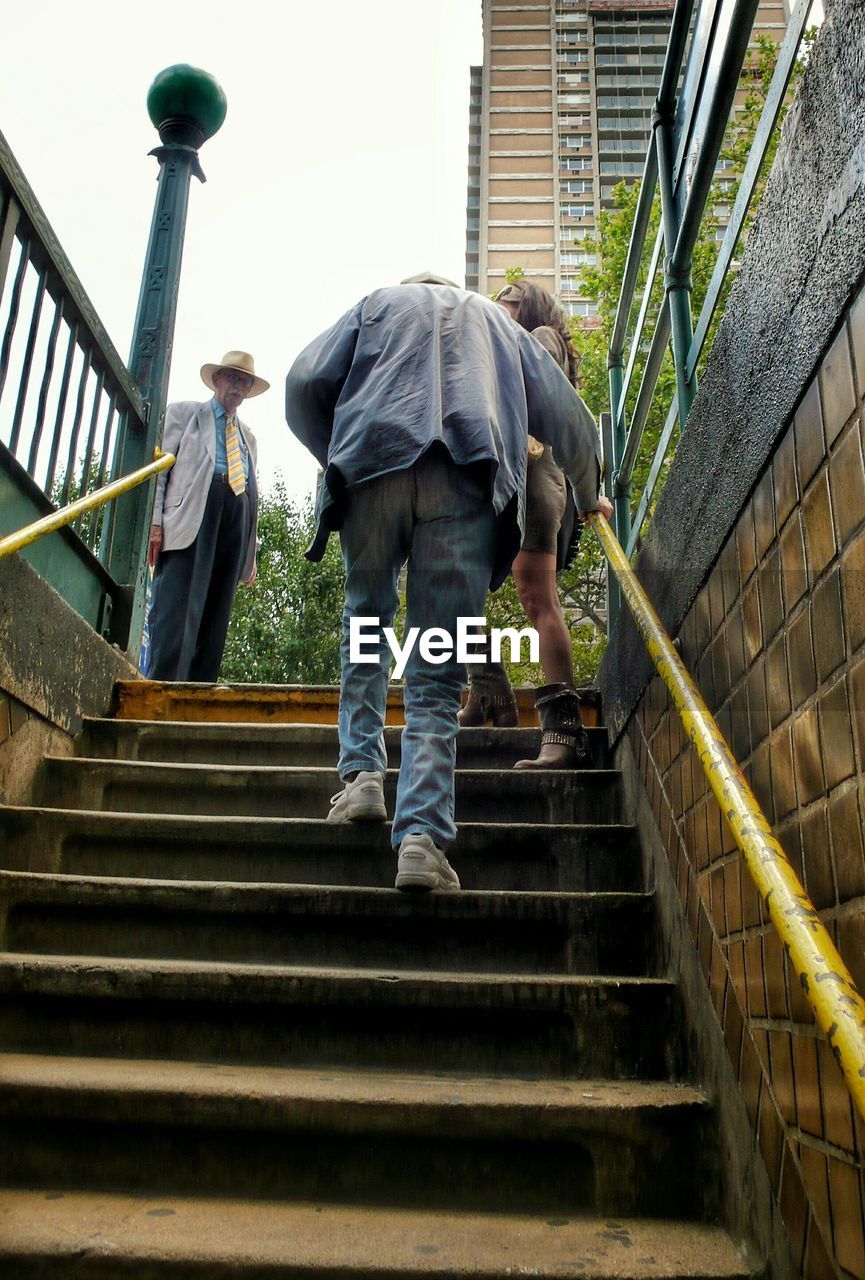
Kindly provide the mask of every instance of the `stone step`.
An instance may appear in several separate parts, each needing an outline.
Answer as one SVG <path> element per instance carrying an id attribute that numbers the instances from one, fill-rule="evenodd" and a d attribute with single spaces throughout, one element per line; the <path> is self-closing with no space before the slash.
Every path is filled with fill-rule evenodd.
<path id="1" fill-rule="evenodd" d="M 5 951 L 275 964 L 336 965 L 363 969 L 388 967 L 450 971 L 544 973 L 615 973 L 631 976 L 647 972 L 654 916 L 652 895 L 618 894 L 461 893 L 412 897 L 386 889 L 115 880 L 0 872 L 0 947 Z"/>
<path id="2" fill-rule="evenodd" d="M 137 680 L 116 682 L 114 694 L 114 714 L 117 719 L 250 723 L 313 723 L 336 724 L 339 704 L 338 686 L 257 685 L 253 684 L 215 685 Z M 519 687 L 514 690 L 521 725 L 532 727 L 537 725 L 534 688 Z M 402 685 L 390 685 L 387 692 L 386 724 L 400 724 L 404 722 Z M 600 698 L 596 690 L 582 689 L 581 715 L 587 726 L 599 724 Z"/>
<path id="3" fill-rule="evenodd" d="M 261 1065 L 369 1068 L 552 1076 L 669 1079 L 681 1074 L 681 1021 L 675 984 L 662 978 L 462 973 L 224 964 L 202 962 L 0 953 L 0 1048 L 11 1052 L 168 1059 Z"/>
<path id="4" fill-rule="evenodd" d="M 384 1280 L 506 1280 L 525 1275 L 540 1280 L 731 1280 L 754 1280 L 758 1273 L 722 1229 L 694 1222 L 581 1216 L 537 1216 L 401 1210 L 224 1199 L 77 1194 L 47 1189 L 0 1191 L 0 1264 L 14 1280 L 159 1280 Z"/>
<path id="5" fill-rule="evenodd" d="M 76 754 L 87 757 L 180 763 L 333 767 L 338 757 L 338 738 L 336 725 L 314 724 L 226 724 L 202 722 L 159 722 L 124 720 L 88 719 L 76 744 Z M 533 728 L 495 729 L 488 727 L 461 729 L 457 739 L 457 767 L 473 769 L 510 769 L 517 760 L 537 756 L 541 731 Z M 609 755 L 606 730 L 600 727 L 587 730 L 595 767 L 608 767 Z M 390 767 L 399 767 L 401 727 L 388 727 L 385 731 L 385 741 Z"/>
<path id="6" fill-rule="evenodd" d="M 9 869 L 95 876 L 371 886 L 393 888 L 395 858 L 386 824 L 333 826 L 320 819 L 211 817 L 102 813 L 93 811 L 0 806 L 0 846 L 3 863 Z M 536 826 L 524 822 L 514 823 L 462 823 L 451 855 L 465 889 L 584 892 L 605 891 L 638 891 L 642 886 L 641 860 L 636 828 L 625 824 Z"/>
<path id="7" fill-rule="evenodd" d="M 689 1086 L 655 1082 L 547 1081 L 530 1088 L 522 1080 L 400 1075 L 361 1071 L 333 1072 L 204 1066 L 192 1063 L 111 1061 L 0 1054 L 0 1115 L 5 1137 L 0 1152 L 0 1184 L 85 1190 L 109 1184 L 115 1191 L 210 1195 L 446 1210 L 455 1200 L 464 1211 L 699 1216 L 716 1211 L 709 1177 L 709 1106 L 704 1096 Z"/>
<path id="8" fill-rule="evenodd" d="M 45 758 L 34 788 L 34 803 L 41 806 L 130 812 L 323 818 L 327 815 L 331 797 L 342 787 L 335 769 L 190 765 L 50 757 Z M 456 820 L 537 823 L 598 823 L 618 821 L 621 807 L 621 776 L 617 770 L 518 772 L 509 770 L 459 770 L 456 777 Z M 397 775 L 394 769 L 387 774 L 385 790 L 388 811 L 392 816 Z"/>

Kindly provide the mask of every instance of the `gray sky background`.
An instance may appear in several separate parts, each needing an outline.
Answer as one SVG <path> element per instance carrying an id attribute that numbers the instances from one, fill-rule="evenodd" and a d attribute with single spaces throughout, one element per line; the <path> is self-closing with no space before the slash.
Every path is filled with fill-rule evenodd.
<path id="1" fill-rule="evenodd" d="M 33 0 L 4 14 L 5 67 L 0 82 L 0 126 L 121 355 L 128 351 L 154 197 L 157 162 L 146 154 L 159 140 L 146 114 L 146 90 L 159 69 L 186 61 L 212 72 L 226 91 L 229 112 L 221 131 L 200 150 L 207 183 L 192 183 L 170 389 L 171 399 L 205 398 L 198 368 L 234 347 L 250 350 L 272 390 L 244 405 L 243 415 L 258 436 L 261 478 L 266 487 L 280 468 L 292 494 L 310 492 L 316 466 L 283 423 L 282 384 L 286 370 L 302 347 L 372 288 L 428 268 L 462 282 L 464 273 L 469 67 L 482 57 L 481 0 L 329 0 L 325 3 L 253 0 L 241 5 L 214 0 L 153 0 L 146 6 L 91 0 L 75 6 L 55 0 Z"/>

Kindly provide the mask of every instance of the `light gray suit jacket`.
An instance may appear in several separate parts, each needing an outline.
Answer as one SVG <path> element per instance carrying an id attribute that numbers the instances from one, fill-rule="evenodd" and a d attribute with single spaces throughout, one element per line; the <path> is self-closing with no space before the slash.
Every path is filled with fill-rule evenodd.
<path id="1" fill-rule="evenodd" d="M 161 448 L 176 455 L 175 465 L 157 478 L 152 523 L 163 527 L 162 551 L 180 550 L 191 545 L 198 534 L 215 468 L 215 447 L 216 425 L 212 401 L 203 402 L 179 402 L 168 404 Z M 239 581 L 248 580 L 254 564 L 257 538 L 258 494 L 256 475 L 257 445 L 253 433 L 238 420 L 238 427 L 248 450 L 250 466 L 247 484 L 250 510 L 250 534 L 240 572 Z"/>

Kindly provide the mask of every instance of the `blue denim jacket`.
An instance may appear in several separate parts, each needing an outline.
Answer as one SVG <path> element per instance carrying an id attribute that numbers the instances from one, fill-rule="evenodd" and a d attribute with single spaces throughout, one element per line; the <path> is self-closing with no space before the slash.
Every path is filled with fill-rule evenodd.
<path id="1" fill-rule="evenodd" d="M 589 410 L 550 355 L 500 307 L 479 295 L 447 286 L 419 284 L 387 287 L 373 291 L 307 347 L 295 360 L 286 379 L 286 416 L 290 429 L 310 450 L 325 471 L 317 497 L 318 533 L 306 556 L 320 560 L 330 531 L 340 527 L 345 488 L 412 465 L 435 441 L 444 444 L 457 464 L 488 463 L 492 503 L 499 520 L 499 545 L 492 586 L 502 583 L 522 539 L 528 433 L 550 444 L 556 460 L 572 484 L 578 509 L 594 508 L 599 480 L 598 436 Z"/>

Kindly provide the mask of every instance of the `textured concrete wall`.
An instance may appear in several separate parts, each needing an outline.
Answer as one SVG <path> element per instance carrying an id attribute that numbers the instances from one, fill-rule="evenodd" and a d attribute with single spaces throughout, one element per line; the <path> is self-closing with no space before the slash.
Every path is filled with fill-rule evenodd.
<path id="1" fill-rule="evenodd" d="M 638 570 L 755 792 L 861 990 L 865 988 L 865 406 L 865 2 L 834 0 L 787 122 L 776 165 L 697 399 Z M 719 1024 L 800 1274 L 810 1277 L 865 1277 L 865 1134 L 825 1040 L 817 1028 L 661 682 L 654 677 L 630 623 L 622 623 L 602 673 L 606 708 L 620 742 L 620 759 L 635 761 Z"/>
<path id="2" fill-rule="evenodd" d="M 19 803 L 26 797 L 38 763 L 46 751 L 60 754 L 71 751 L 71 738 L 80 729 L 82 717 L 108 713 L 115 681 L 133 679 L 137 674 L 123 654 L 100 638 L 23 559 L 13 556 L 0 561 L 0 706 L 0 803 Z"/>

